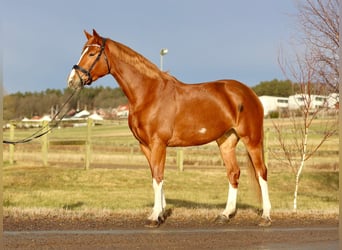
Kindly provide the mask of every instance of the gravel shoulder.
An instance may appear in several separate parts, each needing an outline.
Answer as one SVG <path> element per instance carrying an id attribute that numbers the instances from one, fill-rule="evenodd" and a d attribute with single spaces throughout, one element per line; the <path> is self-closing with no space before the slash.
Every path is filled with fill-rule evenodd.
<path id="1" fill-rule="evenodd" d="M 162 248 L 167 249 L 298 249 L 338 249 L 338 227 L 339 219 L 337 213 L 273 213 L 272 227 L 262 228 L 258 226 L 260 216 L 250 211 L 240 211 L 228 224 L 218 225 L 214 223 L 215 216 L 211 213 L 205 213 L 197 214 L 194 208 L 194 214 L 186 213 L 182 210 L 175 210 L 165 223 L 156 229 L 148 229 L 144 227 L 145 219 L 147 214 L 143 213 L 131 214 L 109 214 L 101 216 L 59 216 L 45 214 L 41 215 L 14 216 L 4 214 L 4 249 L 158 249 Z"/>

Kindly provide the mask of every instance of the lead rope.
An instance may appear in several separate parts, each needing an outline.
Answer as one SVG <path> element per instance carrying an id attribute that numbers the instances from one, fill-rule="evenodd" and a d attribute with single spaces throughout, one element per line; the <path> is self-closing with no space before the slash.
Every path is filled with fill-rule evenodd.
<path id="1" fill-rule="evenodd" d="M 52 131 L 53 127 L 54 126 L 50 126 L 50 128 L 46 130 L 45 130 L 51 123 L 55 121 L 57 117 L 61 112 L 65 106 L 69 103 L 72 98 L 77 92 L 78 96 L 80 92 L 79 90 L 74 90 L 71 94 L 66 100 L 59 110 L 53 117 L 49 123 L 31 135 L 23 139 L 22 139 L 15 141 L 3 140 L 3 143 L 6 144 L 11 144 L 13 145 L 21 143 L 26 143 L 41 137 L 42 136 Z M 65 111 L 65 112 L 57 121 L 54 127 L 55 127 L 60 123 L 67 113 L 67 111 Z"/>

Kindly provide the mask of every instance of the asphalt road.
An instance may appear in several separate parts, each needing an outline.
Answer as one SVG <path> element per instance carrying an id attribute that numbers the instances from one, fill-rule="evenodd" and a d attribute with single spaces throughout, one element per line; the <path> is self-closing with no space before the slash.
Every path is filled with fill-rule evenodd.
<path id="1" fill-rule="evenodd" d="M 156 229 L 139 228 L 135 229 L 95 230 L 49 230 L 27 231 L 4 231 L 4 245 L 5 249 L 115 249 L 258 249 L 262 250 L 273 249 L 301 249 L 320 250 L 339 249 L 338 230 L 338 226 L 328 226 L 322 225 L 313 227 L 271 227 L 267 228 L 253 227 L 212 228 L 170 228 L 166 226 Z"/>

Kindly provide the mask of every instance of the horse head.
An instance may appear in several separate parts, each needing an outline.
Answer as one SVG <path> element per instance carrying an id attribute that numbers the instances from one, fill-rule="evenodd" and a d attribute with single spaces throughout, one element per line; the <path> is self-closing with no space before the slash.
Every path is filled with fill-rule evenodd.
<path id="1" fill-rule="evenodd" d="M 108 59 L 105 52 L 106 48 L 106 38 L 102 38 L 93 28 L 93 35 L 89 34 L 88 32 L 84 31 L 86 38 L 88 39 L 83 48 L 81 56 L 77 64 L 74 65 L 69 75 L 68 80 L 68 87 L 75 89 L 79 89 L 86 85 L 90 85 L 94 81 L 101 77 L 105 76 L 106 74 L 110 73 L 110 69 Z"/>

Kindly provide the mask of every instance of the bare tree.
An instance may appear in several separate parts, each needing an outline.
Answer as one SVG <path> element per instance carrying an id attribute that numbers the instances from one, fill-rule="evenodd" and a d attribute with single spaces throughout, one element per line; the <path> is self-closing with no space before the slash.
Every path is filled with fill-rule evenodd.
<path id="1" fill-rule="evenodd" d="M 294 60 L 290 61 L 282 55 L 279 56 L 279 63 L 285 75 L 300 86 L 298 95 L 301 101 L 297 108 L 300 114 L 299 118 L 293 114 L 288 121 L 286 126 L 282 123 L 278 121 L 273 123 L 275 129 L 277 134 L 277 138 L 283 155 L 281 156 L 278 152 L 273 155 L 277 158 L 281 160 L 291 167 L 295 175 L 295 186 L 293 206 L 295 212 L 297 208 L 298 189 L 301 175 L 307 160 L 312 157 L 326 140 L 337 132 L 338 126 L 338 120 L 336 115 L 333 119 L 317 119 L 324 110 L 328 109 L 327 100 L 323 101 L 322 105 L 314 106 L 316 95 L 327 95 L 330 93 L 338 92 L 338 80 L 339 74 L 338 67 L 339 31 L 338 27 L 339 23 L 339 0 L 307 0 L 298 2 L 298 18 L 302 34 L 299 38 L 304 49 L 303 53 L 296 52 L 294 56 Z M 320 138 L 315 140 L 309 140 L 310 136 L 316 132 L 313 127 L 314 122 L 316 123 L 320 121 L 319 126 L 314 126 L 320 128 Z"/>
<path id="2" fill-rule="evenodd" d="M 295 175 L 295 186 L 293 206 L 295 212 L 297 209 L 297 202 L 299 183 L 302 172 L 306 161 L 311 158 L 328 138 L 336 134 L 338 127 L 338 117 L 336 116 L 322 118 L 328 109 L 327 99 L 322 98 L 319 94 L 322 89 L 317 88 L 316 84 L 311 81 L 314 74 L 313 62 L 307 61 L 297 61 L 298 67 L 294 68 L 293 64 L 287 65 L 287 69 L 291 71 L 300 87 L 300 93 L 293 97 L 301 100 L 298 104 L 297 110 L 301 116 L 297 116 L 298 112 L 290 112 L 290 117 L 287 121 L 281 120 L 273 121 L 273 125 L 275 129 L 280 147 L 283 154 L 282 155 L 277 152 L 273 152 L 274 157 L 290 166 Z M 309 140 L 310 136 L 319 134 L 319 138 L 314 140 Z M 317 98 L 321 98 L 320 105 L 317 105 Z"/>
<path id="3" fill-rule="evenodd" d="M 315 62 L 310 66 L 314 67 L 312 78 L 317 82 L 325 84 L 329 87 L 329 91 L 338 93 L 339 67 L 338 69 L 339 55 L 338 51 L 339 47 L 339 20 L 340 0 L 307 0 L 303 1 L 301 0 L 297 1 L 298 11 L 298 19 L 300 31 L 299 42 L 307 48 L 306 53 L 310 60 Z"/>

